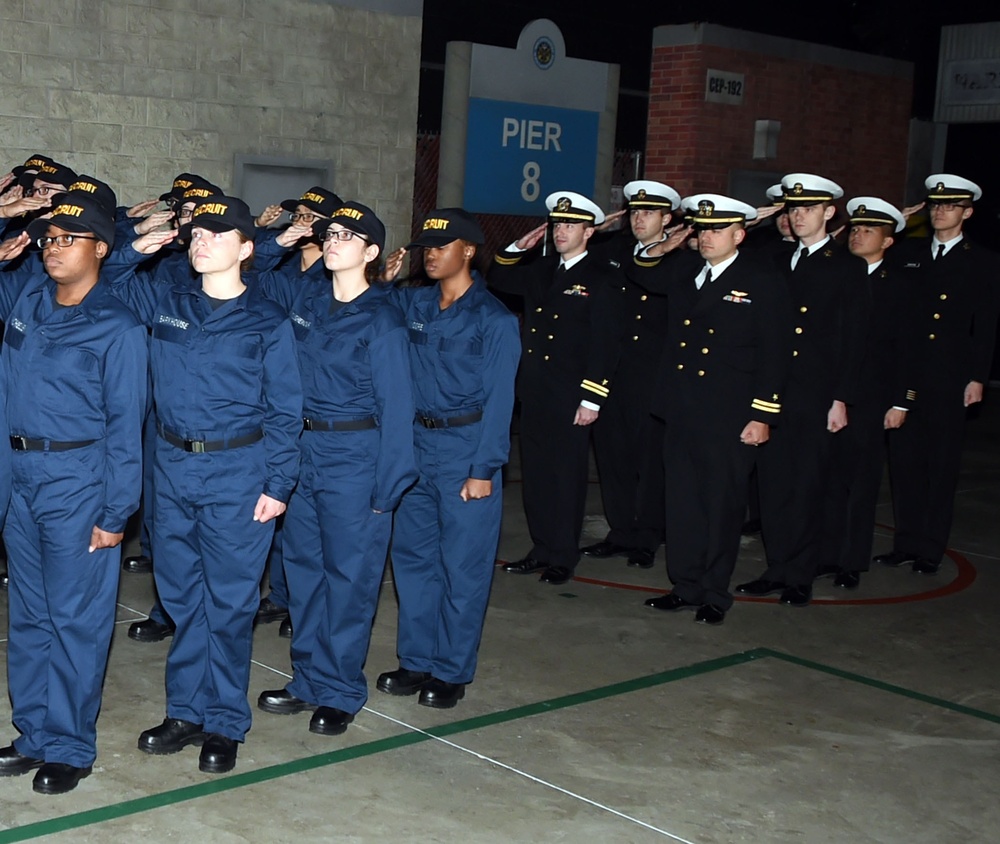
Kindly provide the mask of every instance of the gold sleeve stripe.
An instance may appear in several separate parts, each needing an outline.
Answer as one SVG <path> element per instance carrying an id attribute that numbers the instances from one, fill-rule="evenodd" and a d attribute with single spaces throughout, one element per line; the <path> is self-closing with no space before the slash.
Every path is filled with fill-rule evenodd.
<path id="1" fill-rule="evenodd" d="M 776 408 L 780 408 L 781 404 L 777 402 L 773 402 L 764 400 L 763 399 L 755 398 L 752 402 L 763 405 Z"/>
<path id="2" fill-rule="evenodd" d="M 658 265 L 662 259 L 662 257 L 652 257 L 636 255 L 634 258 L 634 262 L 637 266 L 644 267 L 654 267 Z"/>
<path id="3" fill-rule="evenodd" d="M 586 379 L 579 385 L 583 388 L 603 397 L 607 397 L 609 394 L 609 389 L 606 387 Z"/>
<path id="4" fill-rule="evenodd" d="M 915 401 L 917 397 L 917 394 L 915 390 L 906 390 L 906 399 L 909 401 Z"/>
<path id="5" fill-rule="evenodd" d="M 761 412 L 776 413 L 780 413 L 781 407 L 779 404 L 764 402 L 755 398 L 752 403 L 752 408 Z"/>
<path id="6" fill-rule="evenodd" d="M 508 266 L 513 265 L 517 263 L 521 260 L 520 256 L 512 258 L 504 257 L 499 254 L 495 255 L 495 262 L 499 264 L 504 266 Z"/>

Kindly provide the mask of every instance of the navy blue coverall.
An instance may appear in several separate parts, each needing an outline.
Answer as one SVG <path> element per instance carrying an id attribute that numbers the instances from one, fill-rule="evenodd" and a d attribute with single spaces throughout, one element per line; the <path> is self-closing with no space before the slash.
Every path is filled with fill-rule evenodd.
<path id="1" fill-rule="evenodd" d="M 487 289 L 482 277 L 475 273 L 473 286 L 445 310 L 439 308 L 440 286 L 398 289 L 393 292 L 404 308 L 410 341 L 409 350 L 417 417 L 413 426 L 419 481 L 404 497 L 397 513 L 392 548 L 393 569 L 399 602 L 397 649 L 401 668 L 427 673 L 444 682 L 464 684 L 472 681 L 494 569 L 502 512 L 501 469 L 509 457 L 509 430 L 514 398 L 514 384 L 521 348 L 517 320 Z M 469 478 L 492 481 L 491 496 L 463 502 L 459 492 Z M 474 419 L 467 424 L 440 425 L 441 420 Z"/>
<path id="2" fill-rule="evenodd" d="M 128 270 L 116 280 L 115 290 L 152 329 L 150 360 L 158 436 L 154 458 L 153 551 L 155 580 L 163 606 L 177 627 L 166 663 L 167 716 L 203 725 L 205 731 L 242 741 L 252 722 L 247 702 L 253 621 L 259 602 L 259 583 L 274 530 L 274 519 L 262 524 L 251 518 L 261 493 L 287 503 L 298 476 L 297 438 L 301 429 L 301 390 L 291 325 L 280 308 L 262 296 L 254 278 L 245 277 L 246 291 L 216 308 L 202 290 L 200 279 L 163 285 Z M 187 450 L 179 440 L 226 444 L 220 450 Z"/>
<path id="3" fill-rule="evenodd" d="M 101 281 L 77 307 L 59 307 L 55 300 L 56 284 L 43 273 L 32 275 L 26 283 L 0 285 L 0 316 L 6 324 L 2 355 L 7 387 L 6 435 L 45 442 L 44 449 L 13 452 L 13 492 L 4 534 L 10 571 L 9 603 L 8 683 L 13 706 L 13 723 L 22 734 L 13 744 L 22 755 L 80 767 L 91 767 L 96 757 L 96 723 L 115 614 L 120 548 L 88 550 L 94 526 L 114 534 L 123 531 L 128 516 L 137 509 L 141 484 L 141 424 L 146 401 L 147 331 Z M 80 446 L 57 451 L 56 444 Z"/>
<path id="4" fill-rule="evenodd" d="M 284 518 L 283 549 L 293 633 L 291 653 L 294 676 L 286 690 L 313 705 L 336 708 L 354 715 L 367 701 L 367 683 L 363 671 L 392 529 L 392 514 L 405 490 L 416 480 L 412 438 L 413 405 L 403 317 L 384 287 L 373 286 L 349 303 L 335 302 L 331 285 L 278 274 L 261 278 L 267 293 L 287 308 L 294 328 L 303 387 L 305 428 L 300 439 L 301 476 Z"/>

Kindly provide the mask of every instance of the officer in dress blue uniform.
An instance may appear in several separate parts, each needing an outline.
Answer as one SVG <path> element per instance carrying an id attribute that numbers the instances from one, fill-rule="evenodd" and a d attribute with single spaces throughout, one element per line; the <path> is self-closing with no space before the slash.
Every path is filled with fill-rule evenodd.
<path id="1" fill-rule="evenodd" d="M 756 446 L 766 446 L 783 407 L 781 402 L 790 356 L 789 328 L 791 307 L 785 282 L 773 265 L 741 250 L 748 222 L 757 218 L 757 210 L 745 203 L 718 194 L 700 194 L 683 200 L 697 232 L 698 253 L 681 254 L 660 264 L 637 256 L 639 267 L 651 264 L 658 269 L 638 269 L 631 274 L 638 284 L 667 294 L 670 312 L 659 382 L 653 391 L 653 413 L 666 421 L 662 450 L 667 478 L 667 570 L 674 589 L 668 594 L 647 600 L 645 605 L 664 611 L 695 610 L 698 623 L 721 624 L 734 601 L 728 586 L 737 559 L 750 475 L 759 454 Z"/>
<path id="2" fill-rule="evenodd" d="M 367 683 L 363 671 L 392 529 L 392 514 L 405 490 L 416 480 L 412 440 L 413 405 L 402 314 L 384 286 L 372 284 L 384 245 L 385 227 L 371 209 L 357 202 L 344 202 L 332 215 L 311 224 L 322 240 L 325 267 L 332 272 L 332 283 L 301 285 L 274 277 L 267 281 L 268 292 L 287 307 L 295 330 L 297 351 L 304 389 L 301 478 L 285 516 L 284 551 L 293 634 L 291 650 L 293 677 L 285 688 L 265 691 L 257 698 L 260 710 L 283 715 L 314 709 L 308 730 L 325 736 L 342 734 L 367 700 Z"/>
<path id="3" fill-rule="evenodd" d="M 1000 257 L 967 237 L 962 230 L 982 192 L 978 185 L 956 174 L 931 174 L 924 183 L 933 237 L 909 239 L 893 249 L 892 264 L 914 299 L 913 323 L 917 340 L 916 355 L 920 365 L 919 404 L 905 425 L 890 439 L 890 467 L 896 532 L 892 552 L 875 557 L 876 562 L 895 567 L 910 564 L 914 572 L 930 576 L 938 573 L 951 528 L 967 409 L 982 400 L 985 383 L 989 380 L 997 323 L 997 279 L 1000 274 Z"/>
<path id="4" fill-rule="evenodd" d="M 769 566 L 759 578 L 737 586 L 736 592 L 757 596 L 780 592 L 780 603 L 793 607 L 806 607 L 811 602 L 813 581 L 822 564 L 824 486 L 831 467 L 833 438 L 849 424 L 849 408 L 856 398 L 870 310 L 870 296 L 864 260 L 848 254 L 826 233 L 826 223 L 837 213 L 833 202 L 844 194 L 842 188 L 830 180 L 813 174 L 791 173 L 782 180 L 791 228 L 798 241 L 775 255 L 776 264 L 787 280 L 794 309 L 793 352 L 780 427 L 757 459 L 763 536 Z"/>
<path id="5" fill-rule="evenodd" d="M 523 559 L 504 565 L 505 571 L 521 575 L 543 571 L 539 581 L 557 586 L 570 580 L 581 555 L 578 546 L 586 501 L 590 426 L 595 423 L 610 391 L 620 332 L 616 267 L 588 250 L 588 241 L 605 218 L 602 210 L 589 199 L 572 191 L 559 191 L 546 197 L 549 219 L 495 256 L 488 280 L 495 289 L 524 297 L 523 351 L 516 389 L 521 400 L 520 430 L 524 507 L 533 546 Z M 552 225 L 554 254 L 543 256 L 537 246 L 543 241 L 548 225 Z"/>
<path id="6" fill-rule="evenodd" d="M 664 479 L 662 450 L 663 436 L 662 421 L 650 415 L 649 409 L 667 328 L 667 298 L 638 287 L 628 276 L 635 254 L 665 239 L 673 208 L 680 210 L 681 198 L 671 186 L 648 180 L 636 180 L 624 186 L 631 237 L 618 237 L 609 259 L 619 268 L 617 288 L 626 329 L 619 342 L 618 362 L 612 380 L 616 388 L 602 409 L 600 424 L 594 426 L 594 449 L 600 476 L 602 502 L 610 530 L 604 540 L 580 549 L 585 556 L 602 558 L 618 554 L 626 555 L 630 566 L 651 569 L 657 547 L 662 543 L 664 527 Z"/>
<path id="7" fill-rule="evenodd" d="M 203 744 L 198 767 L 206 773 L 231 771 L 252 719 L 247 701 L 253 621 L 259 602 L 259 584 L 273 533 L 273 519 L 284 511 L 298 476 L 297 438 L 301 430 L 301 391 L 291 324 L 282 310 L 262 295 L 251 277 L 240 274 L 253 250 L 254 220 L 244 202 L 232 197 L 215 195 L 196 204 L 191 225 L 182 227 L 179 235 L 189 240 L 188 256 L 199 277 L 193 284 L 185 274 L 175 285 L 158 284 L 136 274 L 129 265 L 179 233 L 153 231 L 119 254 L 124 268 L 114 288 L 152 328 L 151 365 L 158 438 L 154 458 L 154 575 L 162 604 L 177 626 L 166 665 L 166 717 L 162 724 L 139 735 L 139 750 L 153 754 L 173 753 L 190 744 Z"/>
<path id="8" fill-rule="evenodd" d="M 34 237 L 42 251 L 45 272 L 0 286 L 0 313 L 7 326 L 2 350 L 8 393 L 6 424 L 13 449 L 13 494 L 5 531 L 11 573 L 8 672 L 14 724 L 22 736 L 0 752 L 0 775 L 14 775 L 39 767 L 32 787 L 42 793 L 66 793 L 90 772 L 96 756 L 96 722 L 115 613 L 120 544 L 127 518 L 137 508 L 141 481 L 141 425 L 146 397 L 147 340 L 145 330 L 124 305 L 111 295 L 99 272 L 114 236 L 113 214 L 88 195 L 66 194 L 49 219 L 32 222 L 23 238 Z"/>
<path id="9" fill-rule="evenodd" d="M 495 562 L 502 511 L 502 467 L 508 459 L 514 380 L 521 348 L 516 319 L 486 288 L 483 278 L 469 269 L 478 245 L 484 242 L 483 232 L 473 216 L 458 207 L 433 210 L 424 221 L 419 238 L 389 259 L 390 266 L 398 263 L 407 248 L 422 247 L 424 271 L 437 283 L 430 287 L 397 289 L 395 293 L 405 310 L 416 411 L 413 427 L 420 480 L 404 497 L 397 514 L 392 549 L 393 570 L 399 605 L 397 648 L 400 667 L 378 677 L 378 690 L 399 696 L 420 692 L 418 703 L 435 708 L 452 708 L 464 695 L 465 686 L 473 680 Z"/>
<path id="10" fill-rule="evenodd" d="M 869 569 L 876 506 L 884 468 L 886 439 L 894 438 L 914 409 L 918 393 L 913 339 L 912 291 L 907 289 L 899 274 L 887 266 L 887 251 L 893 248 L 894 237 L 905 229 L 904 213 L 879 197 L 863 196 L 852 198 L 846 206 L 850 221 L 848 247 L 851 254 L 866 260 L 873 309 L 854 403 L 850 410 L 850 424 L 833 439 L 833 457 L 825 488 L 825 536 L 819 573 L 833 576 L 834 587 L 857 589 L 861 574 Z"/>

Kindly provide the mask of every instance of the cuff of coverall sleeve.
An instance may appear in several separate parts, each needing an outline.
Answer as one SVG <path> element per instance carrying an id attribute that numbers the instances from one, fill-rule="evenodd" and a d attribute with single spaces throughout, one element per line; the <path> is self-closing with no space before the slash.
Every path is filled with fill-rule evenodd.
<path id="1" fill-rule="evenodd" d="M 280 502 L 287 504 L 292 491 L 292 487 L 286 486 L 274 486 L 267 483 L 262 493 Z"/>
<path id="2" fill-rule="evenodd" d="M 394 511 L 399 504 L 400 499 L 375 499 L 373 498 L 370 505 L 372 510 L 378 511 L 384 513 Z"/>
<path id="3" fill-rule="evenodd" d="M 468 477 L 476 480 L 491 481 L 500 467 L 487 464 L 471 464 Z"/>
<path id="4" fill-rule="evenodd" d="M 127 519 L 123 519 L 117 514 L 104 514 L 98 521 L 96 526 L 105 532 L 115 534 L 124 532 Z"/>

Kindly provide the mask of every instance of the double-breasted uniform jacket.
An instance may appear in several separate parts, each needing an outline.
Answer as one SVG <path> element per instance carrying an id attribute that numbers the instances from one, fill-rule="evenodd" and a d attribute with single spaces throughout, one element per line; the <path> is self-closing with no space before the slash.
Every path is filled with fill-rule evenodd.
<path id="1" fill-rule="evenodd" d="M 787 276 L 793 308 L 792 362 L 787 390 L 788 400 L 803 408 L 827 410 L 835 399 L 850 405 L 854 403 L 857 393 L 871 306 L 866 264 L 863 259 L 853 256 L 831 239 L 821 248 L 800 259 L 794 271 L 790 270 L 790 259 L 798 244 L 792 244 L 775 255 L 776 266 Z"/>
<path id="2" fill-rule="evenodd" d="M 668 421 L 715 429 L 722 425 L 736 437 L 750 420 L 776 424 L 779 415 L 791 356 L 791 314 L 789 296 L 784 280 L 770 265 L 742 252 L 717 280 L 697 288 L 694 280 L 706 262 L 694 252 L 666 257 L 655 269 L 632 271 L 633 280 L 652 291 L 667 293 L 669 305 L 668 331 L 652 406 L 653 413 Z"/>
<path id="3" fill-rule="evenodd" d="M 522 296 L 524 300 L 524 316 L 522 328 L 522 353 L 518 381 L 518 395 L 523 402 L 553 390 L 574 405 L 584 400 L 600 406 L 609 394 L 612 374 L 617 361 L 617 339 L 621 332 L 614 269 L 607 260 L 589 252 L 568 270 L 559 270 L 559 256 L 504 251 L 497 254 L 489 278 L 490 285 L 499 291 Z"/>

